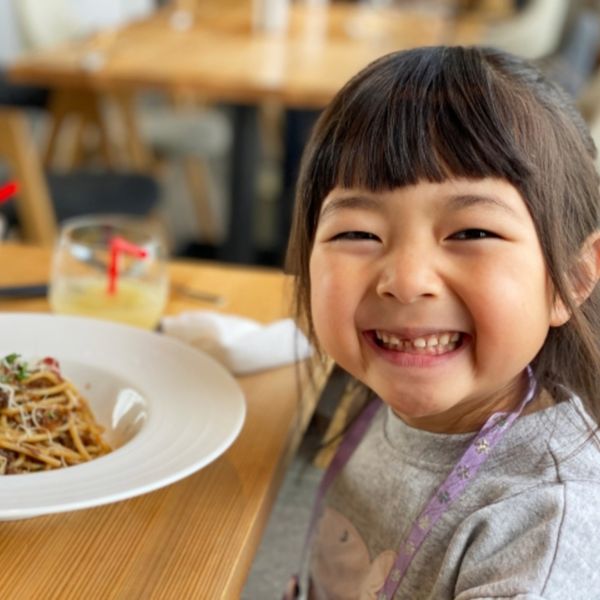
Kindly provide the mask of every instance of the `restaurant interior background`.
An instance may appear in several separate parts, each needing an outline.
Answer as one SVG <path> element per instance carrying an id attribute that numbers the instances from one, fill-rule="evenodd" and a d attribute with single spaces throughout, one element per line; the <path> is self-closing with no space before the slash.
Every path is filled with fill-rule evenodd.
<path id="1" fill-rule="evenodd" d="M 236 148 L 238 116 L 227 101 L 216 101 L 184 86 L 171 93 L 149 88 L 136 93 L 135 106 L 143 148 L 151 157 L 147 170 L 131 159 L 127 129 L 122 127 L 116 99 L 99 91 L 100 121 L 95 114 L 94 128 L 65 127 L 58 139 L 51 137 L 53 113 L 52 87 L 47 85 L 30 87 L 10 75 L 13 64 L 31 51 L 43 53 L 55 45 L 92 36 L 94 41 L 85 57 L 89 71 L 101 71 L 104 46 L 114 40 L 116 28 L 150 17 L 157 11 L 170 11 L 168 25 L 181 31 L 202 25 L 203 14 L 224 14 L 233 8 L 245 16 L 246 29 L 253 27 L 257 4 L 281 6 L 282 0 L 255 0 L 254 17 L 250 0 L 17 0 L 0 0 L 0 116 L 5 109 L 24 117 L 37 155 L 33 164 L 44 168 L 44 189 L 53 201 L 57 218 L 82 210 L 81 196 L 88 198 L 91 212 L 97 212 L 110 196 L 112 213 L 129 202 L 129 211 L 156 212 L 168 231 L 172 255 L 277 266 L 282 264 L 298 160 L 305 138 L 320 109 L 317 102 L 305 107 L 294 104 L 293 111 L 275 95 L 258 102 L 254 151 L 242 153 Z M 451 23 L 470 18 L 480 19 L 479 43 L 495 45 L 535 60 L 576 98 L 597 139 L 600 143 L 600 1 L 592 0 L 377 0 L 346 3 L 360 6 L 359 34 L 348 29 L 343 35 L 377 35 L 376 11 L 443 11 L 444 19 Z M 302 535 L 318 472 L 307 459 L 294 463 L 282 491 L 248 583 L 247 599 L 274 597 L 301 547 Z M 244 189 L 247 175 L 257 197 L 245 226 L 250 227 L 251 253 L 223 252 L 231 233 L 232 155 L 238 153 L 235 185 Z M 28 239 L 19 223 L 18 198 L 0 207 L 10 226 L 4 230 L 5 238 Z M 265 35 L 282 36 L 295 22 L 264 16 Z M 14 176 L 10 157 L 2 156 L 3 146 L 0 139 L 0 183 Z M 324 10 L 327 0 L 294 0 L 292 4 L 308 4 L 315 10 Z M 57 205 L 55 194 L 66 196 L 65 205 Z M 136 195 L 147 199 L 135 208 Z M 246 169 L 243 158 L 253 161 Z"/>
<path id="2" fill-rule="evenodd" d="M 170 93 L 145 88 L 136 94 L 136 115 L 142 141 L 151 158 L 144 170 L 145 181 L 60 180 L 60 176 L 77 167 L 79 171 L 100 170 L 106 174 L 107 159 L 97 131 L 74 132 L 65 125 L 50 157 L 48 151 L 50 99 L 47 86 L 25 88 L 10 75 L 10 64 L 31 50 L 38 52 L 70 40 L 95 35 L 99 48 L 121 26 L 150 16 L 154 11 L 172 9 L 171 28 L 191 28 L 194 17 L 199 24 L 210 6 L 219 12 L 245 6 L 249 28 L 252 18 L 251 1 L 171 0 L 0 0 L 0 104 L 23 110 L 29 120 L 44 167 L 53 169 L 48 180 L 50 196 L 67 195 L 67 215 L 86 209 L 80 205 L 73 209 L 79 194 L 102 196 L 91 201 L 89 211 L 113 211 L 125 202 L 120 196 L 157 196 L 158 212 L 168 231 L 172 254 L 281 266 L 293 198 L 293 190 L 302 144 L 321 106 L 291 111 L 275 97 L 257 103 L 259 141 L 252 153 L 256 201 L 243 226 L 252 228 L 252 251 L 229 254 L 221 251 L 228 233 L 231 204 L 231 152 L 235 150 L 235 120 L 227 103 L 203 99 L 202 93 L 184 89 Z M 477 41 L 502 47 L 535 59 L 580 99 L 585 115 L 593 125 L 598 120 L 596 69 L 600 34 L 596 0 L 376 0 L 346 3 L 362 6 L 361 19 L 370 26 L 363 28 L 372 36 L 377 21 L 366 21 L 367 12 L 395 8 L 400 10 L 446 11 L 449 19 L 463 19 L 471 13 L 482 18 L 485 25 Z M 126 136 L 115 114 L 115 104 L 106 93 L 100 98 L 103 124 L 111 146 L 110 173 L 140 171 L 128 165 Z M 18 238 L 20 231 L 14 205 L 2 207 L 13 225 L 6 235 Z M 308 4 L 317 9 L 327 3 L 323 0 L 298 0 L 293 4 Z M 5 162 L 0 162 L 0 180 L 11 176 Z M 92 52 L 86 58 L 94 70 L 99 56 Z M 266 6 L 281 4 L 281 0 L 256 0 Z M 72 146 L 75 138 L 80 145 L 75 156 Z M 102 186 L 103 193 L 94 192 L 95 182 Z M 113 203 L 99 208 L 109 195 Z M 63 219 L 62 210 L 55 205 L 58 219 Z"/>

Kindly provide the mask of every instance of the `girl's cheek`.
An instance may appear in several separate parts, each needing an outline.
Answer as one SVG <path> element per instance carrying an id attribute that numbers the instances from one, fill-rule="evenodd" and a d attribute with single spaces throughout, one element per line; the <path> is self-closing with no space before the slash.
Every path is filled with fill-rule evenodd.
<path id="1" fill-rule="evenodd" d="M 336 305 L 335 288 L 330 279 L 325 276 L 318 279 L 318 284 L 312 286 L 311 301 L 312 318 L 317 336 L 321 344 L 327 344 L 328 340 L 331 335 L 331 328 L 335 329 L 339 313 L 336 309 Z"/>
<path id="2" fill-rule="evenodd" d="M 330 306 L 329 295 L 320 287 L 316 291 L 313 287 L 313 292 L 311 301 L 312 317 L 316 332 L 319 337 L 322 335 L 323 330 L 331 317 L 330 316 L 331 311 Z"/>
<path id="3" fill-rule="evenodd" d="M 357 307 L 357 279 L 355 270 L 349 267 L 348 260 L 341 260 L 339 256 L 317 250 L 313 252 L 310 264 L 311 296 L 311 306 L 312 318 L 316 334 L 320 344 L 327 353 L 334 356 L 338 354 L 338 347 L 348 343 L 347 332 L 352 331 L 352 325 Z"/>

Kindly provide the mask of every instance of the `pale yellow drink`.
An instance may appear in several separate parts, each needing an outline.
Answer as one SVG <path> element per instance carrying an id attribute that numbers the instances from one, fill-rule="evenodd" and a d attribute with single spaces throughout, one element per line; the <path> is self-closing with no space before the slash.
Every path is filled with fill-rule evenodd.
<path id="1" fill-rule="evenodd" d="M 148 329 L 154 328 L 158 323 L 166 302 L 167 290 L 166 282 L 155 283 L 124 278 L 119 279 L 116 292 L 112 294 L 107 293 L 107 283 L 105 278 L 88 277 L 66 278 L 55 281 L 51 288 L 49 300 L 53 310 L 58 313 L 78 315 L 117 321 Z"/>

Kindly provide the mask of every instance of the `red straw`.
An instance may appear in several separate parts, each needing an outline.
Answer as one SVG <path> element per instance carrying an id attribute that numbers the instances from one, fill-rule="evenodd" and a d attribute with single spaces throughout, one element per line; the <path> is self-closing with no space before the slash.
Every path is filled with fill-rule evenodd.
<path id="1" fill-rule="evenodd" d="M 120 254 L 124 253 L 139 258 L 146 258 L 148 255 L 148 251 L 130 242 L 123 238 L 116 236 L 110 240 L 110 261 L 108 267 L 108 288 L 107 292 L 112 295 L 116 293 L 118 274 L 118 262 Z"/>
<path id="2" fill-rule="evenodd" d="M 19 186 L 15 181 L 11 181 L 1 187 L 0 188 L 0 204 L 6 201 L 18 192 Z"/>

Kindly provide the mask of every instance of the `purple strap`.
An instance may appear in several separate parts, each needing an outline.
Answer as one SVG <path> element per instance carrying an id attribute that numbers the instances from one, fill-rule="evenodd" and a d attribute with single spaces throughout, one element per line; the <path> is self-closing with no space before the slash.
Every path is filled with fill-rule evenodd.
<path id="1" fill-rule="evenodd" d="M 525 397 L 513 412 L 497 412 L 490 416 L 446 479 L 435 492 L 419 516 L 413 523 L 408 535 L 399 548 L 395 563 L 378 595 L 376 600 L 390 600 L 394 595 L 416 553 L 427 536 L 444 513 L 446 513 L 450 506 L 462 493 L 487 459 L 495 445 L 500 441 L 528 403 L 534 398 L 537 386 L 530 368 L 527 369 L 529 384 Z"/>
<path id="2" fill-rule="evenodd" d="M 521 413 L 525 406 L 534 398 L 537 387 L 531 368 L 527 367 L 527 371 L 529 386 L 523 399 L 513 412 L 498 412 L 491 415 L 480 430 L 474 437 L 468 448 L 442 484 L 438 488 L 411 527 L 407 536 L 398 549 L 398 555 L 382 589 L 378 593 L 377 600 L 391 600 L 402 580 L 416 553 L 436 523 L 462 493 L 490 455 L 491 451 L 502 438 Z M 305 554 L 322 508 L 322 504 L 327 490 L 337 475 L 348 461 L 364 435 L 381 404 L 380 399 L 373 399 L 364 409 L 348 431 L 322 479 L 318 489 L 304 547 Z"/>

